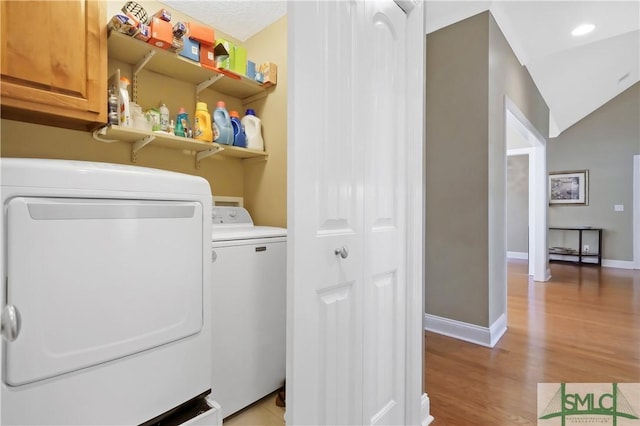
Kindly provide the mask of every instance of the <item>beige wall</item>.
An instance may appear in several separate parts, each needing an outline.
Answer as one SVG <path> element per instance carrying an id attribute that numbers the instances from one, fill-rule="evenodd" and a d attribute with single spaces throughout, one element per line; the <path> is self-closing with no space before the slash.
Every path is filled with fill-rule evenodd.
<path id="1" fill-rule="evenodd" d="M 119 142 L 107 144 L 93 140 L 89 133 L 25 123 L 2 119 L 0 131 L 0 155 L 5 157 L 54 158 L 106 162 L 124 164 L 131 164 L 131 144 Z M 243 190 L 242 179 L 235 179 L 241 169 L 240 160 L 224 158 L 214 158 L 203 161 L 199 170 L 194 168 L 194 155 L 166 148 L 150 146 L 139 152 L 138 166 L 158 168 L 202 176 L 210 182 L 214 194 L 223 188 L 230 193 L 241 194 Z"/>
<path id="2" fill-rule="evenodd" d="M 547 132 L 548 109 L 525 68 L 520 65 L 489 12 L 485 12 L 427 35 L 426 168 L 426 202 L 425 307 L 427 313 L 481 326 L 488 327 L 506 311 L 506 160 L 504 96 L 508 96 L 543 135 Z"/>
<path id="3" fill-rule="evenodd" d="M 283 19 L 252 38 L 247 45 L 249 57 L 278 63 L 279 85 L 269 90 L 268 98 L 254 105 L 263 120 L 265 144 L 269 153 L 268 160 L 255 162 L 217 155 L 204 159 L 197 170 L 193 153 L 149 145 L 138 153 L 137 166 L 158 168 L 202 176 L 210 182 L 213 195 L 242 196 L 257 224 L 286 226 L 286 20 Z M 89 133 L 17 122 L 3 119 L 0 128 L 0 155 L 7 157 L 31 157 L 73 159 L 126 164 L 131 164 L 131 144 L 122 142 L 104 143 L 94 140 Z M 143 69 L 139 77 L 138 103 L 145 109 L 165 102 L 174 117 L 179 107 L 184 106 L 193 120 L 196 98 L 194 86 Z M 245 108 L 240 100 L 207 89 L 196 99 L 208 103 L 210 113 L 218 100 L 225 100 L 228 110 L 235 109 L 243 115 Z M 131 65 L 109 59 L 109 75 L 119 68 L 122 74 L 131 78 Z M 148 10 L 156 10 L 157 2 L 144 2 Z"/>
<path id="4" fill-rule="evenodd" d="M 244 167 L 245 197 L 246 206 L 257 224 L 283 227 L 287 226 L 287 177 L 286 173 L 287 149 L 287 20 L 285 16 L 261 32 L 259 36 L 255 36 L 244 43 L 248 50 L 250 59 L 258 63 L 269 61 L 275 62 L 278 67 L 278 84 L 269 90 L 268 97 L 247 106 L 255 109 L 262 122 L 265 147 L 269 153 L 268 162 L 246 162 Z"/>
<path id="5" fill-rule="evenodd" d="M 550 141 L 547 148 L 548 171 L 589 170 L 589 206 L 553 206 L 549 208 L 549 226 L 590 226 L 603 228 L 603 259 L 626 261 L 633 261 L 633 155 L 640 155 L 640 82 L 631 87 Z M 614 212 L 614 204 L 624 204 L 624 212 Z M 550 244 L 556 242 L 552 238 L 558 235 L 550 235 Z"/>

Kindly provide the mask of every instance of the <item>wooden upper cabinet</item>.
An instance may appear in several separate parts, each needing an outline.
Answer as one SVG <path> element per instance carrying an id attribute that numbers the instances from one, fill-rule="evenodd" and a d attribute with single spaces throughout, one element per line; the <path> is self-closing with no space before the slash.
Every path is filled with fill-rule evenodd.
<path id="1" fill-rule="evenodd" d="M 95 0 L 39 1 L 2 0 L 0 8 L 1 28 L 1 71 L 0 100 L 2 107 L 2 117 L 17 120 L 88 131 L 107 122 L 107 37 L 104 2 Z"/>

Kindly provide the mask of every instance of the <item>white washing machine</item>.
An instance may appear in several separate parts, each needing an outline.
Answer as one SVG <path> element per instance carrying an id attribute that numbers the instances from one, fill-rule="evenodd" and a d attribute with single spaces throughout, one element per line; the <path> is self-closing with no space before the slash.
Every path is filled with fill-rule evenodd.
<path id="1" fill-rule="evenodd" d="M 1 424 L 95 425 L 102 424 L 221 424 L 219 407 L 207 396 L 210 391 L 211 331 L 207 320 L 210 314 L 210 258 L 211 198 L 209 183 L 202 178 L 152 169 L 111 164 L 58 160 L 4 158 L 0 160 L 2 214 L 0 214 L 2 338 Z"/>
<path id="2" fill-rule="evenodd" d="M 221 405 L 223 416 L 227 417 L 281 387 L 285 378 L 286 326 L 286 228 L 255 226 L 247 210 L 241 207 L 226 207 L 214 206 L 212 212 L 212 344 L 212 396 Z"/>

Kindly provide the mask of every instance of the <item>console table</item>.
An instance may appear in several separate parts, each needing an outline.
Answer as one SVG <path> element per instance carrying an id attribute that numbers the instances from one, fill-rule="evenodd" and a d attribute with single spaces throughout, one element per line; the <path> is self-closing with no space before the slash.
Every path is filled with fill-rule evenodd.
<path id="1" fill-rule="evenodd" d="M 580 264 L 588 264 L 601 266 L 602 260 L 602 228 L 582 227 L 549 227 L 549 230 L 570 231 L 578 232 L 578 246 L 577 250 L 570 248 L 553 247 L 549 248 L 550 261 L 569 261 L 565 259 L 553 259 L 550 255 L 569 256 L 577 257 L 577 260 L 568 260 Z M 583 232 L 593 232 L 597 233 L 597 252 L 585 252 L 583 249 Z M 591 262 L 583 262 L 585 258 L 597 258 L 597 263 Z"/>

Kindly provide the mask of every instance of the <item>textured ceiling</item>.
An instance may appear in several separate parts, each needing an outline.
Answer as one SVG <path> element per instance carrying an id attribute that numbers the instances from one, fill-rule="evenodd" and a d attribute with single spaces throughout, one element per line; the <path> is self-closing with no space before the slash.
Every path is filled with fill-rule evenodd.
<path id="1" fill-rule="evenodd" d="M 229 1 L 225 0 L 207 1 L 171 0 L 163 0 L 162 3 L 187 15 L 194 17 L 202 22 L 230 35 L 240 41 L 245 41 L 286 14 L 286 1 L 266 0 L 241 0 Z"/>

